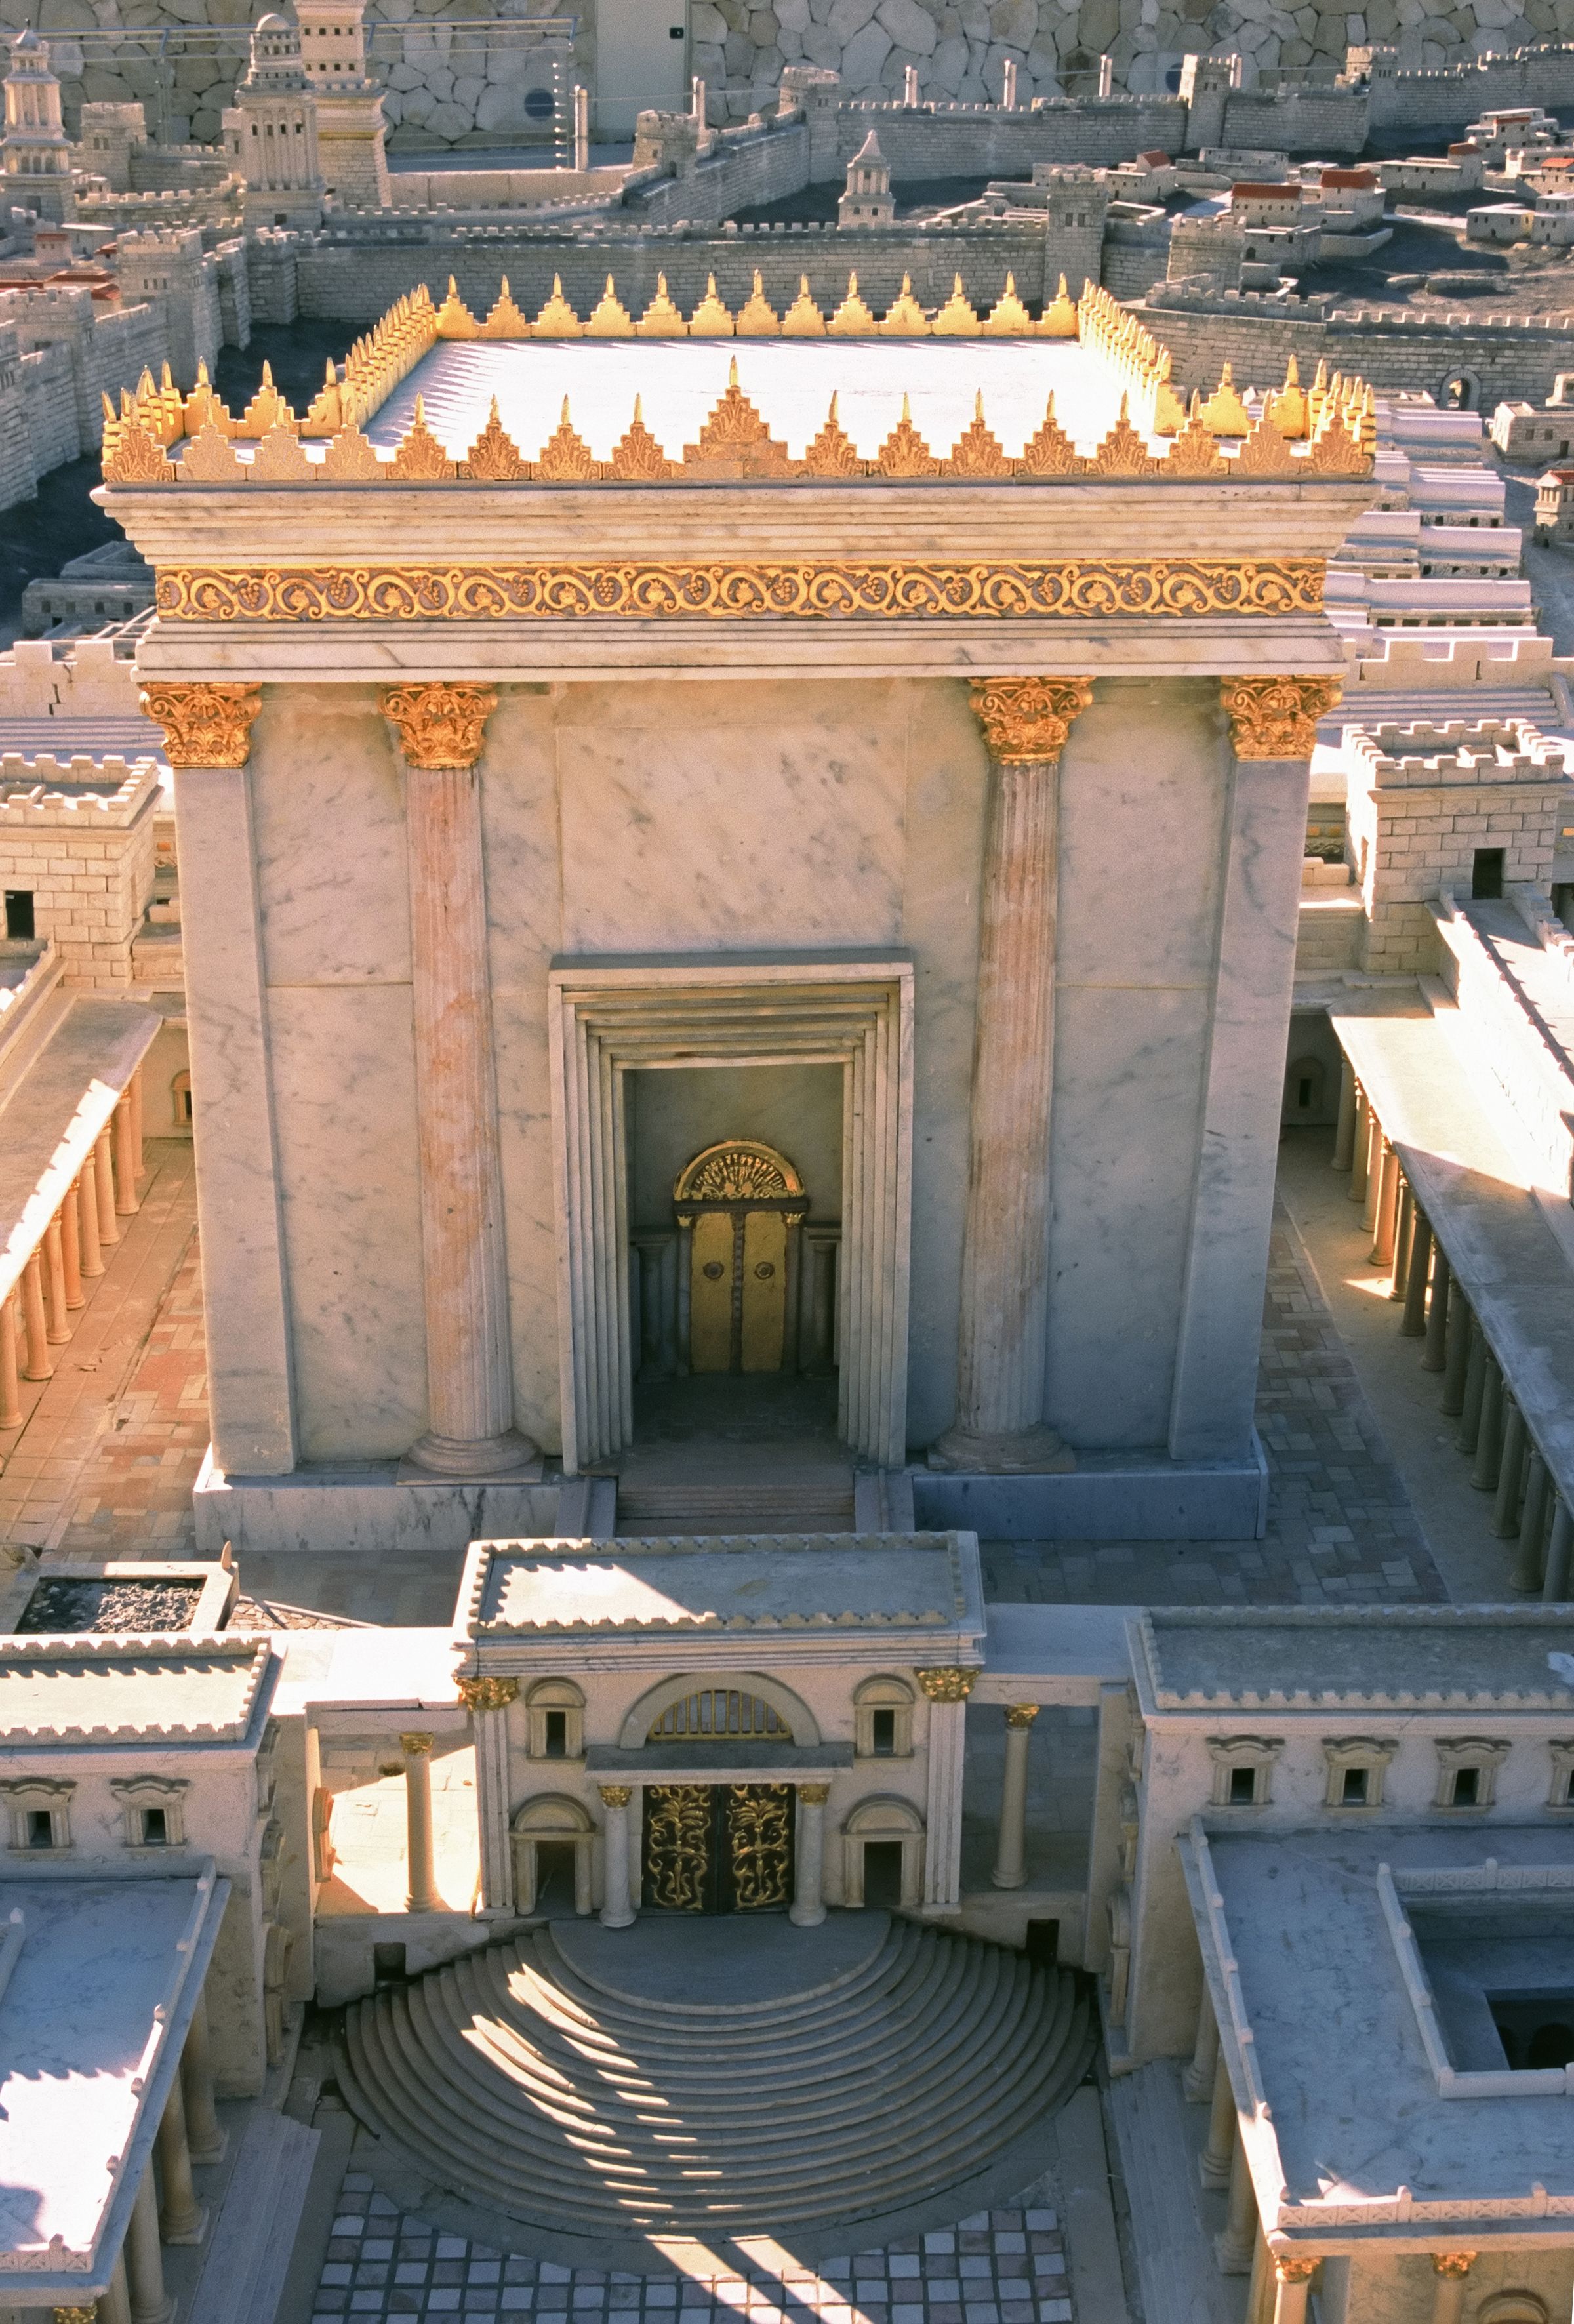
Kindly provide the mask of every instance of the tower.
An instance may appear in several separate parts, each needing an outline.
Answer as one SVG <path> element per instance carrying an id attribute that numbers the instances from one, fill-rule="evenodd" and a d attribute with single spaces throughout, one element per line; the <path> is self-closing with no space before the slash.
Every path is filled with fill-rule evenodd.
<path id="1" fill-rule="evenodd" d="M 1183 150 L 1193 153 L 1226 144 L 1225 118 L 1229 97 L 1236 83 L 1238 58 L 1193 54 L 1183 59 L 1178 95 L 1189 109 Z"/>
<path id="2" fill-rule="evenodd" d="M 308 87 L 316 96 L 318 149 L 326 189 L 347 206 L 369 208 L 388 208 L 391 198 L 385 152 L 382 87 L 366 73 L 364 0 L 299 0 L 297 10 L 302 65 Z"/>
<path id="3" fill-rule="evenodd" d="M 895 201 L 890 190 L 890 172 L 872 128 L 858 152 L 848 164 L 846 188 L 838 201 L 838 227 L 888 226 L 895 223 Z"/>
<path id="4" fill-rule="evenodd" d="M 308 85 L 302 65 L 300 36 L 294 26 L 276 14 L 268 14 L 253 29 L 249 73 L 235 92 L 235 104 L 224 114 L 225 141 L 235 169 L 245 181 L 244 214 L 246 226 L 313 226 L 320 223 L 324 189 L 318 150 L 316 93 Z"/>
<path id="5" fill-rule="evenodd" d="M 74 210 L 70 152 L 62 125 L 60 84 L 51 67 L 49 47 L 31 31 L 24 31 L 13 45 L 9 68 L 4 79 L 5 124 L 0 141 L 0 167 L 7 201 L 55 222 L 69 217 Z"/>

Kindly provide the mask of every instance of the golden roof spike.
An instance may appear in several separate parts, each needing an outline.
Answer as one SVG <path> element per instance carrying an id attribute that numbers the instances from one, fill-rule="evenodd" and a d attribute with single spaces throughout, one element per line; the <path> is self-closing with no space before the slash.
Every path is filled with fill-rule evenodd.
<path id="1" fill-rule="evenodd" d="M 274 387 L 270 363 L 264 359 L 262 364 L 260 392 L 269 391 Z"/>
<path id="2" fill-rule="evenodd" d="M 447 296 L 456 300 L 458 297 L 456 276 L 450 272 L 447 288 Z"/>
<path id="3" fill-rule="evenodd" d="M 642 425 L 642 398 L 637 392 L 633 412 L 633 425 L 638 426 Z"/>
<path id="4" fill-rule="evenodd" d="M 570 409 L 568 393 L 564 394 L 560 418 L 560 426 L 566 429 L 570 426 Z"/>
<path id="5" fill-rule="evenodd" d="M 1284 387 L 1287 391 L 1299 385 L 1299 377 L 1297 359 L 1293 351 L 1288 358 Z"/>
<path id="6" fill-rule="evenodd" d="M 904 391 L 902 404 L 902 422 L 910 424 L 910 417 L 909 398 L 907 392 Z"/>
<path id="7" fill-rule="evenodd" d="M 738 366 L 735 355 L 730 362 L 729 380 L 728 384 L 730 390 L 737 388 L 739 384 Z"/>
<path id="8" fill-rule="evenodd" d="M 199 359 L 196 378 L 194 392 L 208 388 L 210 384 L 209 377 L 206 362 Z"/>
<path id="9" fill-rule="evenodd" d="M 984 411 L 981 387 L 975 392 L 975 419 L 982 424 L 984 418 Z"/>
<path id="10" fill-rule="evenodd" d="M 1059 275 L 1058 297 L 1062 300 L 1065 300 L 1069 297 L 1066 274 L 1063 272 Z"/>

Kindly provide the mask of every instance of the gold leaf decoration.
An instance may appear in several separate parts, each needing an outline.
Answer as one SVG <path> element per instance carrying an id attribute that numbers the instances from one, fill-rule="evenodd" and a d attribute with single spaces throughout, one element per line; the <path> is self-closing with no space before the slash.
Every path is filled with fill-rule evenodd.
<path id="1" fill-rule="evenodd" d="M 1029 476 L 1065 478 L 1083 475 L 1088 466 L 1084 458 L 1077 453 L 1072 440 L 1062 430 L 1054 418 L 1054 401 L 1053 392 L 1047 397 L 1045 419 L 1033 437 L 1027 439 L 1017 463 L 1017 472 Z"/>
<path id="2" fill-rule="evenodd" d="M 662 272 L 658 275 L 658 289 L 635 328 L 639 336 L 649 337 L 679 337 L 686 336 L 688 327 L 680 311 L 669 296 L 666 276 Z"/>
<path id="3" fill-rule="evenodd" d="M 1250 416 L 1233 383 L 1231 364 L 1225 362 L 1217 388 L 1201 407 L 1201 421 L 1214 436 L 1244 438 L 1249 434 L 1252 425 Z"/>
<path id="4" fill-rule="evenodd" d="M 437 681 L 390 687 L 383 690 L 382 705 L 384 714 L 398 732 L 401 752 L 410 768 L 437 770 L 474 767 L 484 747 L 486 723 L 499 698 L 492 687 Z"/>
<path id="5" fill-rule="evenodd" d="M 436 336 L 441 339 L 469 340 L 480 337 L 481 327 L 475 318 L 459 298 L 456 278 L 450 274 L 446 294 L 434 318 Z"/>
<path id="6" fill-rule="evenodd" d="M 400 441 L 388 473 L 391 480 L 400 482 L 450 482 L 456 475 L 456 466 L 426 424 L 423 396 L 417 395 L 412 426 Z"/>
<path id="7" fill-rule="evenodd" d="M 1233 749 L 1238 760 L 1304 760 L 1310 758 L 1315 744 L 1318 718 L 1338 705 L 1343 689 L 1343 677 L 1254 676 L 1220 679 L 1221 701 L 1230 723 Z"/>
<path id="8" fill-rule="evenodd" d="M 659 444 L 643 422 L 641 399 L 637 396 L 631 425 L 614 447 L 607 471 L 611 481 L 646 483 L 661 482 L 677 473 Z"/>
<path id="9" fill-rule="evenodd" d="M 184 401 L 182 414 L 183 433 L 192 438 L 205 427 L 212 426 L 227 438 L 235 433 L 235 423 L 227 409 L 212 390 L 206 363 L 198 363 L 195 386 Z"/>
<path id="10" fill-rule="evenodd" d="M 261 484 L 295 483 L 309 480 L 316 472 L 292 430 L 280 424 L 270 429 L 261 439 L 246 472 L 250 482 Z"/>
<path id="11" fill-rule="evenodd" d="M 1078 310 L 1075 303 L 1069 298 L 1066 277 L 1063 272 L 1059 278 L 1059 287 L 1056 298 L 1045 306 L 1038 326 L 1038 335 L 1049 338 L 1075 339 L 1078 335 Z"/>
<path id="12" fill-rule="evenodd" d="M 783 318 L 782 336 L 791 337 L 819 337 L 826 335 L 826 325 L 824 318 L 810 293 L 807 275 L 800 276 L 800 291 Z"/>
<path id="13" fill-rule="evenodd" d="M 118 422 L 111 450 L 107 432 L 106 437 L 106 455 L 103 464 L 104 482 L 113 484 L 145 484 L 175 481 L 179 470 L 165 456 L 163 449 L 152 435 L 133 420 Z"/>
<path id="14" fill-rule="evenodd" d="M 341 484 L 381 481 L 388 470 L 358 427 L 345 426 L 334 437 L 314 474 L 318 482 Z"/>
<path id="15" fill-rule="evenodd" d="M 930 326 L 924 310 L 913 295 L 909 275 L 904 274 L 900 292 L 878 326 L 882 336 L 914 337 L 929 335 Z"/>
<path id="16" fill-rule="evenodd" d="M 983 727 L 990 755 L 999 764 L 1058 761 L 1073 721 L 1092 703 L 1092 678 L 974 678 L 970 684 L 970 706 Z M 920 1674 L 921 1683 L 941 1674 Z"/>
<path id="17" fill-rule="evenodd" d="M 530 324 L 512 299 L 508 278 L 505 274 L 502 279 L 499 295 L 480 329 L 479 336 L 487 340 L 524 338 L 530 336 Z"/>
<path id="18" fill-rule="evenodd" d="M 189 439 L 179 466 L 180 481 L 188 483 L 238 484 L 243 481 L 241 464 L 226 433 L 209 421 Z"/>
<path id="19" fill-rule="evenodd" d="M 540 310 L 532 327 L 532 337 L 576 339 L 584 336 L 584 326 L 564 296 L 559 275 L 555 274 L 552 293 Z"/>
<path id="20" fill-rule="evenodd" d="M 1292 353 L 1288 359 L 1284 382 L 1281 389 L 1267 399 L 1266 409 L 1274 426 L 1285 439 L 1297 440 L 1306 438 L 1309 428 L 1309 408 L 1307 393 L 1300 387 L 1296 356 Z"/>
<path id="21" fill-rule="evenodd" d="M 459 475 L 472 481 L 490 483 L 511 483 L 524 480 L 530 472 L 517 446 L 502 425 L 496 396 L 491 399 L 488 420 L 459 466 Z"/>
<path id="22" fill-rule="evenodd" d="M 270 364 L 264 360 L 260 386 L 242 416 L 234 425 L 234 434 L 245 439 L 260 440 L 275 427 L 282 425 L 294 432 L 299 432 L 299 423 L 291 408 L 274 385 Z"/>
<path id="23" fill-rule="evenodd" d="M 251 725 L 262 706 L 262 688 L 258 685 L 234 683 L 179 683 L 150 681 L 140 690 L 141 707 L 164 732 L 169 761 L 174 769 L 197 768 L 233 770 L 247 764 Z"/>
<path id="24" fill-rule="evenodd" d="M 1008 272 L 1005 290 L 983 324 L 983 332 L 989 336 L 1017 336 L 1033 332 L 1034 327 L 1030 316 L 1017 292 L 1013 274 Z"/>
<path id="25" fill-rule="evenodd" d="M 876 318 L 859 293 L 856 272 L 849 275 L 848 292 L 833 315 L 827 327 L 830 335 L 855 337 L 874 336 L 877 330 Z"/>
<path id="26" fill-rule="evenodd" d="M 1181 431 L 1174 438 L 1163 466 L 1165 477 L 1224 478 L 1235 472 L 1219 450 L 1215 439 L 1200 420 L 1200 397 L 1193 395 L 1192 411 Z"/>
<path id="27" fill-rule="evenodd" d="M 584 483 L 594 480 L 599 468 L 589 448 L 571 426 L 568 397 L 565 396 L 558 427 L 544 446 L 534 468 L 538 481 L 557 483 Z"/>
<path id="28" fill-rule="evenodd" d="M 1012 468 L 1002 448 L 985 421 L 981 390 L 977 394 L 974 418 L 943 466 L 943 472 L 952 476 L 988 480 L 1008 476 Z"/>
<path id="29" fill-rule="evenodd" d="M 934 317 L 931 327 L 933 335 L 943 337 L 977 337 L 982 328 L 978 316 L 964 295 L 962 276 L 954 274 L 953 293 Z"/>
<path id="30" fill-rule="evenodd" d="M 733 318 L 718 295 L 713 273 L 708 277 L 706 293 L 689 318 L 689 335 L 695 337 L 720 337 L 733 335 Z"/>
<path id="31" fill-rule="evenodd" d="M 732 364 L 728 387 L 703 426 L 696 443 L 685 448 L 684 468 L 704 468 L 713 474 L 741 479 L 789 475 L 793 466 L 786 446 L 773 438 L 765 421 L 739 387 L 736 362 Z"/>
<path id="32" fill-rule="evenodd" d="M 1128 414 L 1128 398 L 1123 393 L 1118 420 L 1096 450 L 1089 473 L 1100 476 L 1149 476 L 1157 473 L 1159 464 L 1150 451 L 1143 436 L 1131 425 Z"/>
<path id="33" fill-rule="evenodd" d="M 1340 418 L 1330 409 L 1316 433 L 1301 472 L 1316 475 L 1363 477 L 1372 474 L 1373 458 L 1348 431 Z"/>
<path id="34" fill-rule="evenodd" d="M 324 385 L 309 407 L 301 422 L 302 432 L 315 436 L 335 433 L 345 421 L 337 370 L 331 357 L 327 362 Z"/>
<path id="35" fill-rule="evenodd" d="M 911 422 L 908 398 L 904 394 L 901 418 L 880 448 L 875 466 L 876 472 L 886 476 L 903 479 L 936 476 L 941 473 L 941 466 Z"/>
<path id="36" fill-rule="evenodd" d="M 755 270 L 751 294 L 736 318 L 735 331 L 739 337 L 773 337 L 781 335 L 781 319 L 765 297 L 761 272 Z"/>
<path id="37" fill-rule="evenodd" d="M 839 421 L 837 394 L 833 394 L 826 421 L 806 448 L 802 472 L 807 475 L 830 479 L 844 479 L 868 475 L 869 464 L 861 459 Z"/>
<path id="38" fill-rule="evenodd" d="M 1272 478 L 1293 477 L 1302 473 L 1302 466 L 1285 438 L 1265 411 L 1242 446 L 1231 467 L 1236 477 Z"/>
<path id="39" fill-rule="evenodd" d="M 601 338 L 623 338 L 632 336 L 634 327 L 631 317 L 616 296 L 612 275 L 606 275 L 603 294 L 585 323 L 584 333 L 586 337 Z"/>

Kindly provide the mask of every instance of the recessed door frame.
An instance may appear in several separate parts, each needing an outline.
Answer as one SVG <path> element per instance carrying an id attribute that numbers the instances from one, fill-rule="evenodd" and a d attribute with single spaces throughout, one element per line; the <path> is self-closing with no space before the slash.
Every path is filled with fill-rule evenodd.
<path id="1" fill-rule="evenodd" d="M 905 1461 L 911 1194 L 913 968 L 905 953 L 816 954 L 795 958 L 556 962 L 548 973 L 564 1470 L 571 1474 L 618 1452 L 632 1436 L 630 1238 L 624 1076 L 631 1070 L 831 1062 L 843 1066 L 843 1210 L 838 1299 L 840 1328 L 839 1431 L 851 1450 L 883 1467 Z"/>

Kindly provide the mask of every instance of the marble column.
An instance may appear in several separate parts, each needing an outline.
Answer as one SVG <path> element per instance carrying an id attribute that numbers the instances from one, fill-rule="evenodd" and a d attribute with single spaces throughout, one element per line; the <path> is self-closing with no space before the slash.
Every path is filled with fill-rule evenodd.
<path id="1" fill-rule="evenodd" d="M 1505 1389 L 1503 1373 L 1483 1335 L 1483 1387 L 1477 1429 L 1476 1457 L 1469 1481 L 1474 1489 L 1493 1490 L 1497 1483 L 1503 1447 Z"/>
<path id="2" fill-rule="evenodd" d="M 1452 1304 L 1457 1320 L 1450 1340 L 1449 1374 L 1445 1382 L 1443 1411 L 1459 1415 L 1460 1424 L 1453 1440 L 1459 1452 L 1474 1454 L 1479 1430 L 1487 1373 L 1487 1347 L 1486 1338 L 1474 1314 L 1455 1286 Z M 1466 1344 L 1456 1346 L 1456 1337 Z"/>
<path id="3" fill-rule="evenodd" d="M 296 1466 L 293 1364 L 271 1055 L 273 1006 L 266 979 L 250 757 L 253 724 L 262 705 L 262 687 L 242 684 L 148 684 L 143 706 L 163 727 L 175 789 L 195 1127 L 201 1164 L 197 1193 L 214 1462 L 227 1473 L 272 1476 Z M 100 1148 L 102 1231 L 107 1140 Z"/>
<path id="4" fill-rule="evenodd" d="M 513 1676 L 460 1677 L 457 1691 L 470 1713 L 476 1758 L 476 1783 L 481 1884 L 481 1918 L 511 1916 L 516 1909 L 511 1827 L 511 1804 L 508 1733 L 510 1708 L 518 1699 L 519 1681 Z"/>
<path id="5" fill-rule="evenodd" d="M 106 1272 L 100 1247 L 99 1221 L 97 1195 L 97 1150 L 90 1150 L 84 1158 L 77 1187 L 78 1209 L 81 1276 L 91 1280 Z"/>
<path id="6" fill-rule="evenodd" d="M 192 2246 L 201 2243 L 207 2226 L 207 2209 L 198 2201 L 192 2176 L 192 2158 L 189 2144 L 180 2078 L 177 2072 L 161 2117 L 158 2136 L 158 2150 L 162 2184 L 161 2232 L 164 2242 L 173 2246 Z"/>
<path id="7" fill-rule="evenodd" d="M 23 1416 L 20 1398 L 19 1345 L 20 1316 L 20 1295 L 14 1288 L 0 1296 L 0 1431 L 20 1427 Z"/>
<path id="8" fill-rule="evenodd" d="M 1226 2062 L 1216 2048 L 1216 2061 L 1213 2073 L 1208 2139 L 1199 2161 L 1199 2175 L 1203 2187 L 1223 2189 L 1229 2185 L 1233 2157 L 1237 2147 L 1237 2107 Z"/>
<path id="9" fill-rule="evenodd" d="M 489 687 L 415 683 L 384 689 L 382 706 L 398 734 L 405 762 L 428 1388 L 428 1429 L 406 1457 L 410 1471 L 453 1479 L 481 1479 L 538 1469 L 538 1449 L 515 1428 L 491 1001 L 478 763 L 496 693 Z"/>
<path id="10" fill-rule="evenodd" d="M 1555 1497 L 1542 1591 L 1543 1601 L 1550 1603 L 1564 1603 L 1569 1601 L 1570 1579 L 1570 1553 L 1574 1546 L 1574 1517 L 1567 1502 L 1559 1492 Z"/>
<path id="11" fill-rule="evenodd" d="M 1367 1196 L 1373 1116 L 1364 1092 L 1358 1087 L 1355 1130 L 1350 1167 L 1351 1176 L 1346 1197 L 1353 1203 L 1364 1204 Z"/>
<path id="12" fill-rule="evenodd" d="M 98 2324 L 131 2324 L 131 2309 L 124 2246 L 116 2254 L 107 2290 L 98 2304 L 97 2315 Z M 64 2316 L 78 2319 L 79 2310 L 65 2310 Z M 92 2310 L 88 2310 L 88 2324 L 92 2324 Z M 62 2311 L 56 2310 L 57 2319 L 61 2317 Z"/>
<path id="13" fill-rule="evenodd" d="M 430 1775 L 430 1757 L 434 1738 L 430 1733 L 406 1732 L 400 1736 L 406 1786 L 408 1891 L 405 1908 L 411 1913 L 428 1913 L 439 1908 L 436 1882 Z"/>
<path id="14" fill-rule="evenodd" d="M 1373 1221 L 1374 1240 L 1368 1262 L 1375 1266 L 1392 1268 L 1395 1256 L 1401 1180 L 1399 1158 L 1393 1146 L 1384 1137 L 1377 1178 L 1377 1194 Z"/>
<path id="15" fill-rule="evenodd" d="M 1331 1167 L 1338 1171 L 1348 1171 L 1352 1166 L 1357 1120 L 1358 1091 L 1352 1068 L 1348 1056 L 1340 1053 L 1340 1081 L 1336 1132 Z"/>
<path id="16" fill-rule="evenodd" d="M 927 1782 L 924 1901 L 932 1909 L 953 1912 L 960 1910 L 962 1813 L 966 1704 L 977 1674 L 955 1666 L 916 1670 L 915 1675 L 929 1703 L 927 1728 Z"/>
<path id="17" fill-rule="evenodd" d="M 71 1337 L 67 1310 L 65 1269 L 60 1217 L 58 1213 L 48 1222 L 43 1240 L 44 1277 L 48 1340 L 52 1344 L 63 1344 Z"/>
<path id="18" fill-rule="evenodd" d="M 112 1116 L 115 1156 L 115 1204 L 118 1214 L 124 1217 L 135 1214 L 140 1208 L 137 1183 L 135 1122 L 129 1092 L 121 1097 Z"/>
<path id="19" fill-rule="evenodd" d="M 1221 2273 L 1245 2275 L 1251 2272 L 1257 2234 L 1258 2220 L 1255 2191 L 1246 2150 L 1238 2122 L 1235 2126 L 1229 2176 L 1227 2221 L 1223 2232 L 1215 2238 L 1215 2257 Z"/>
<path id="20" fill-rule="evenodd" d="M 1215 2089 L 1220 2053 L 1219 2030 L 1210 1995 L 1204 1986 L 1200 2004 L 1193 2054 L 1183 2078 L 1183 2094 L 1188 2102 L 1199 2104 L 1209 2101 Z"/>
<path id="21" fill-rule="evenodd" d="M 809 1927 L 820 1925 L 827 1918 L 824 1896 L 824 1818 L 829 1794 L 828 1784 L 809 1784 L 797 1786 L 798 1807 L 794 1900 L 787 1917 L 796 1926 Z"/>
<path id="22" fill-rule="evenodd" d="M 604 1812 L 603 1852 L 603 1903 L 600 1915 L 603 1925 L 615 1930 L 631 1925 L 637 1918 L 630 1900 L 631 1860 L 631 1857 L 629 1808 L 633 1788 L 626 1784 L 604 1784 L 598 1787 Z"/>
<path id="23" fill-rule="evenodd" d="M 1074 1467 L 1074 1456 L 1044 1419 L 1047 1327 L 1050 1120 L 1056 912 L 1058 769 L 1072 722 L 1091 701 L 1091 679 L 974 679 L 970 700 L 985 730 L 993 785 L 984 858 L 971 1118 L 970 1172 L 963 1238 L 956 1417 L 930 1456 L 935 1465 L 950 1469 L 1041 1473 Z"/>
<path id="24" fill-rule="evenodd" d="M 997 1854 L 991 1877 L 993 1886 L 1006 1889 L 1019 1887 L 1026 1884 L 1026 1816 L 1029 1748 L 1033 1724 L 1038 1713 L 1037 1704 L 1011 1704 L 1006 1711 L 1005 1754 L 999 1820 Z"/>
<path id="25" fill-rule="evenodd" d="M 54 1368 L 49 1354 L 49 1334 L 43 1288 L 42 1257 L 36 1247 L 25 1263 L 21 1280 L 22 1309 L 24 1327 L 26 1357 L 23 1377 L 32 1382 L 51 1379 Z"/>
<path id="26" fill-rule="evenodd" d="M 1505 1394 L 1504 1403 L 1505 1416 L 1502 1443 L 1490 1527 L 1500 1539 L 1516 1536 L 1520 1528 L 1520 1503 L 1529 1439 L 1524 1419 L 1518 1404 Z"/>
<path id="27" fill-rule="evenodd" d="M 1441 1244 L 1434 1235 L 1431 1294 L 1427 1304 L 1425 1332 L 1426 1344 L 1422 1364 L 1424 1370 L 1447 1375 L 1450 1363 L 1449 1326 L 1452 1293 L 1451 1268 Z M 1462 1390 L 1463 1373 L 1460 1370 L 1460 1386 Z"/>
<path id="28" fill-rule="evenodd" d="M 222 2159 L 227 2146 L 227 2134 L 217 2118 L 206 1991 L 198 1999 L 182 2052 L 180 2070 L 188 2144 L 193 2162 L 211 2164 Z"/>
<path id="29" fill-rule="evenodd" d="M 60 1231 L 64 1301 L 67 1311 L 77 1311 L 85 1307 L 86 1298 L 82 1286 L 80 1237 L 77 1188 L 74 1185 L 68 1191 L 61 1204 L 59 1215 Z"/>
<path id="30" fill-rule="evenodd" d="M 1431 1246 L 1431 1226 L 1419 1204 L 1413 1203 L 1413 1218 L 1404 1284 L 1404 1310 L 1400 1328 L 1401 1337 L 1424 1338 L 1426 1332 L 1426 1307 Z"/>
<path id="31" fill-rule="evenodd" d="M 1273 2324 L 1304 2324 L 1312 2281 L 1319 2264 L 1315 2258 L 1276 2253 L 1273 2256 L 1275 2281 Z"/>
<path id="32" fill-rule="evenodd" d="M 1517 1594 L 1540 1596 L 1543 1581 L 1542 1554 L 1545 1541 L 1551 1480 L 1544 1460 L 1533 1444 L 1530 1449 L 1523 1506 L 1509 1587 Z"/>
<path id="33" fill-rule="evenodd" d="M 1460 2324 L 1468 2278 L 1477 2254 L 1468 2251 L 1433 2254 L 1434 2287 L 1430 2324 Z"/>
<path id="34" fill-rule="evenodd" d="M 99 1133 L 94 1149 L 94 1190 L 97 1207 L 99 1243 L 103 1247 L 112 1247 L 121 1239 L 115 1205 L 111 1135 L 106 1125 Z"/>
<path id="35" fill-rule="evenodd" d="M 125 2244 L 132 2324 L 169 2324 L 175 2306 L 165 2287 L 162 2267 L 157 2194 L 151 2158 L 146 2167 L 133 2203 Z"/>

